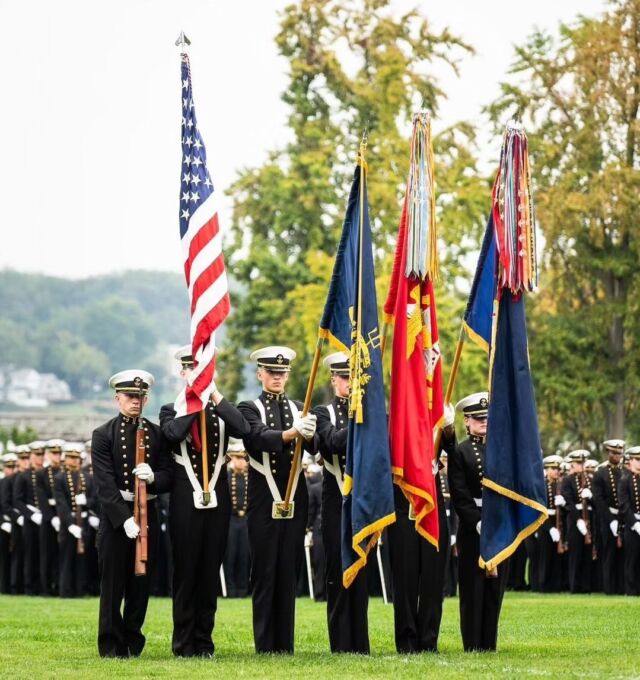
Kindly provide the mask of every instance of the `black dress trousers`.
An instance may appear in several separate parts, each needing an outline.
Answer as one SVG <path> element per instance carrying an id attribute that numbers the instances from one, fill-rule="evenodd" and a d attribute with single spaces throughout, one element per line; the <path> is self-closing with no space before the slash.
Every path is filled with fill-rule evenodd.
<path id="1" fill-rule="evenodd" d="M 437 548 L 415 530 L 415 520 L 408 518 L 409 503 L 399 487 L 394 484 L 394 495 L 397 521 L 388 528 L 393 589 L 394 623 L 396 649 L 400 653 L 414 653 L 426 651 L 437 651 L 439 632 L 442 615 L 447 557 L 447 549 L 450 539 L 445 507 L 439 477 L 435 477 L 439 519 L 439 544 Z"/>
<path id="2" fill-rule="evenodd" d="M 251 560 L 251 583 L 254 638 L 256 653 L 294 653 L 296 579 L 304 560 L 304 538 L 308 514 L 308 494 L 304 476 L 300 471 L 296 492 L 294 496 L 295 506 L 293 519 L 272 519 L 273 498 L 265 476 L 252 466 L 249 476 L 248 530 Z M 252 461 L 263 464 L 263 452 L 267 453 L 267 461 L 281 497 L 285 496 L 295 443 L 283 444 L 282 432 L 292 427 L 294 416 L 287 397 L 264 392 L 259 396 L 266 415 L 267 425 L 263 423 L 260 412 L 253 401 L 240 402 L 239 408 L 251 426 L 250 434 L 243 439 Z M 302 411 L 302 403 L 295 402 L 297 409 Z"/>

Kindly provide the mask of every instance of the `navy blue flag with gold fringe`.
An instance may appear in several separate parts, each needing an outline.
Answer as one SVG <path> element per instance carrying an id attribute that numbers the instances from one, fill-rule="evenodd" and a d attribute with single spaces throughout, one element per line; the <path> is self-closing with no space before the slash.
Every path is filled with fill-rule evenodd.
<path id="1" fill-rule="evenodd" d="M 355 171 L 338 251 L 325 307 L 319 330 L 320 337 L 327 338 L 335 348 L 350 354 L 350 393 L 347 455 L 343 493 L 342 522 L 342 551 L 343 585 L 348 588 L 366 562 L 369 551 L 375 546 L 384 527 L 395 521 L 395 515 L 383 378 L 373 258 L 366 186 L 366 169 L 362 146 L 359 161 Z"/>
<path id="2" fill-rule="evenodd" d="M 523 127 L 517 123 L 506 126 L 500 164 L 493 188 L 492 208 L 464 320 L 467 335 L 489 353 L 489 386 L 490 398 L 484 463 L 480 545 L 480 566 L 491 570 L 511 555 L 525 538 L 534 533 L 547 517 L 546 494 L 536 407 L 529 362 L 524 297 L 525 291 L 534 289 L 537 282 L 535 224 L 528 157 L 528 143 Z"/>
<path id="3" fill-rule="evenodd" d="M 490 399 L 488 415 L 486 448 L 484 461 L 480 548 L 480 566 L 491 570 L 512 554 L 524 539 L 535 532 L 547 518 L 546 493 L 535 399 L 529 364 L 524 298 L 521 293 L 514 295 L 506 288 L 501 291 L 495 322 L 496 325 L 490 363 Z"/>

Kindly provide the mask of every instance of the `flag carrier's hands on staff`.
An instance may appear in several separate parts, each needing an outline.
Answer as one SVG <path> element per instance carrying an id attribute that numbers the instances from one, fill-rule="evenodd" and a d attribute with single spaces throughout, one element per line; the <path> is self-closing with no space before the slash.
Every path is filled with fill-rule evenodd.
<path id="1" fill-rule="evenodd" d="M 302 445 L 304 436 L 302 432 L 296 438 L 296 443 L 285 495 L 283 501 L 279 503 L 274 503 L 273 519 L 291 519 L 294 515 L 294 504 L 291 500 L 293 485 L 297 475 L 299 474 L 302 454 Z M 306 394 L 301 415 L 301 419 L 306 419 L 309 415 L 309 411 L 316 377 L 321 355 L 321 351 L 324 344 L 324 338 L 319 337 L 316 343 Z M 367 121 L 362 136 L 360 144 L 360 156 L 363 156 L 367 146 L 368 138 L 368 127 L 369 121 Z"/>

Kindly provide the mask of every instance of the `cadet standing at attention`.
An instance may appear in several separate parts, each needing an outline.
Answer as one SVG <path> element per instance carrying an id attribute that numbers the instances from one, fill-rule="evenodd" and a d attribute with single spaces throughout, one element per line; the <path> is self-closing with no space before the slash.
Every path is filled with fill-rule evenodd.
<path id="1" fill-rule="evenodd" d="M 157 514 L 154 501 L 158 494 L 168 491 L 171 485 L 171 469 L 166 441 L 159 427 L 140 415 L 149 391 L 155 380 L 150 373 L 137 369 L 121 371 L 110 378 L 109 384 L 113 389 L 120 413 L 93 432 L 91 447 L 94 476 L 101 513 L 97 542 L 100 571 L 100 606 L 98 636 L 98 648 L 101 657 L 139 656 L 144 648 L 145 638 L 141 630 L 145 619 L 156 552 L 157 528 Z M 136 476 L 147 485 L 148 555 L 145 575 L 134 575 L 136 542 L 140 529 L 134 518 L 134 493 Z M 144 433 L 145 462 L 136 466 L 136 435 L 139 425 Z"/>
<path id="2" fill-rule="evenodd" d="M 294 653 L 294 634 L 296 581 L 303 558 L 303 544 L 308 512 L 308 495 L 300 462 L 293 459 L 296 441 L 300 435 L 307 441 L 313 440 L 316 427 L 316 416 L 311 414 L 301 418 L 302 403 L 287 398 L 285 388 L 296 352 L 285 346 L 271 346 L 254 351 L 250 357 L 257 362 L 257 377 L 263 388 L 257 400 L 240 402 L 239 409 L 250 424 L 250 432 L 244 439 L 250 459 L 248 523 L 251 560 L 251 579 L 254 637 L 256 653 L 275 652 Z M 288 513 L 284 512 L 282 505 L 292 464 L 297 467 Z"/>

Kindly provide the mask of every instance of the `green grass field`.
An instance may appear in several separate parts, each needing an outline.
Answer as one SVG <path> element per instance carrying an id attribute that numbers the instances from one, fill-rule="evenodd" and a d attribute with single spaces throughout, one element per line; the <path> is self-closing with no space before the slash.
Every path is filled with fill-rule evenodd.
<path id="1" fill-rule="evenodd" d="M 440 639 L 440 653 L 411 656 L 396 655 L 393 640 L 393 610 L 377 599 L 370 602 L 369 614 L 372 655 L 368 657 L 329 654 L 324 604 L 300 599 L 297 606 L 296 654 L 292 657 L 257 657 L 253 652 L 250 600 L 220 600 L 215 636 L 216 654 L 213 660 L 174 659 L 170 653 L 171 603 L 166 599 L 151 600 L 145 630 L 147 645 L 139 660 L 100 660 L 96 652 L 97 599 L 70 600 L 0 596 L 0 677 L 5 678 L 197 678 L 215 676 L 230 680 L 245 678 L 366 678 L 486 678 L 515 676 L 542 677 L 640 678 L 640 598 L 514 594 L 507 593 L 504 603 L 497 654 L 463 654 L 458 625 L 457 600 L 446 600 Z"/>

